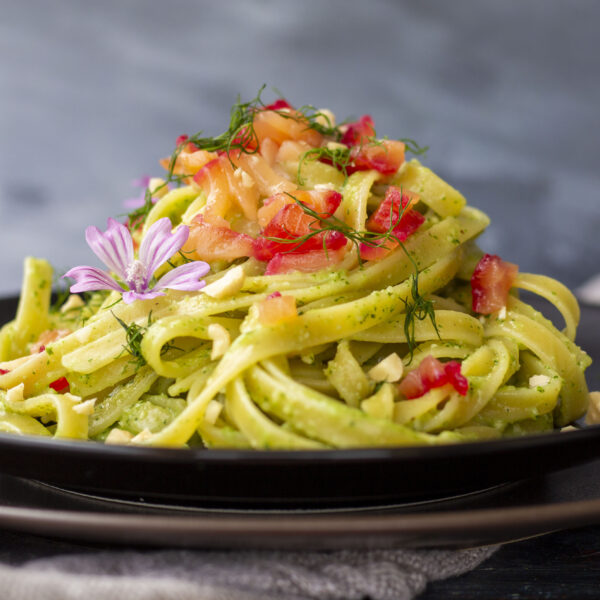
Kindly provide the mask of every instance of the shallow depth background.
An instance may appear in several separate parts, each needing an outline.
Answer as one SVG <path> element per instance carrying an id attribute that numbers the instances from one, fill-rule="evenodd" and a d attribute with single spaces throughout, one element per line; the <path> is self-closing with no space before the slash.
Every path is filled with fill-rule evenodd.
<path id="1" fill-rule="evenodd" d="M 3 0 L 0 24 L 0 295 L 19 290 L 23 255 L 47 256 L 58 269 L 97 262 L 83 240 L 87 224 L 105 225 L 107 216 L 122 213 L 122 201 L 136 192 L 129 182 L 143 173 L 160 175 L 157 158 L 170 154 L 177 134 L 203 129 L 208 135 L 222 132 L 228 121 L 228 109 L 239 92 L 244 100 L 252 98 L 262 83 L 277 87 L 292 103 L 331 108 L 340 118 L 371 113 L 379 133 L 394 137 L 411 137 L 430 147 L 426 162 L 465 194 L 470 202 L 488 212 L 494 221 L 482 242 L 483 247 L 521 265 L 521 270 L 545 272 L 574 287 L 599 270 L 600 186 L 600 44 L 596 28 L 600 20 L 600 3 L 594 0 L 412 1 L 317 0 L 153 1 Z"/>

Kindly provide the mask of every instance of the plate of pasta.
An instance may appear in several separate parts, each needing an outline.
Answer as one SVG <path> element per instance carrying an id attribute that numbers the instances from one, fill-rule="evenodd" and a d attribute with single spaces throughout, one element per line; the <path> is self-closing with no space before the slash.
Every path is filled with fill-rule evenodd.
<path id="1" fill-rule="evenodd" d="M 45 259 L 26 257 L 21 297 L 3 301 L 0 337 L 0 423 L 3 471 L 79 488 L 216 501 L 297 499 L 328 502 L 344 497 L 414 497 L 500 483 L 595 457 L 598 428 L 556 434 L 585 415 L 591 398 L 584 374 L 592 359 L 575 341 L 581 308 L 566 286 L 547 276 L 520 272 L 518 266 L 480 249 L 476 240 L 489 224 L 489 218 L 419 160 L 425 149 L 410 139 L 393 140 L 377 135 L 371 116 L 337 124 L 332 111 L 306 106 L 296 108 L 281 98 L 267 105 L 259 96 L 233 106 L 227 131 L 211 138 L 200 133 L 179 136 L 170 155 L 160 161 L 165 174 L 143 180 L 143 194 L 124 219 L 109 218 L 105 231 L 91 225 L 85 232 L 86 242 L 106 267 L 74 266 L 56 288 L 53 269 Z M 558 326 L 519 293 L 539 296 L 559 314 Z"/>

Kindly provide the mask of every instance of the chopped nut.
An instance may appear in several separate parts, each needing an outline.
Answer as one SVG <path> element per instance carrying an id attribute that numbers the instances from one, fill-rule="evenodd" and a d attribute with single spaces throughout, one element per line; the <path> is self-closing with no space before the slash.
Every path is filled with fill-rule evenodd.
<path id="1" fill-rule="evenodd" d="M 77 404 L 81 402 L 82 398 L 79 396 L 69 393 L 71 392 L 67 392 L 63 394 L 64 398 L 70 401 L 74 404 Z"/>
<path id="2" fill-rule="evenodd" d="M 214 323 L 208 326 L 208 336 L 213 342 L 211 355 L 211 359 L 214 360 L 223 356 L 229 347 L 231 342 L 230 334 L 222 325 Z"/>
<path id="3" fill-rule="evenodd" d="M 152 433 L 149 429 L 144 429 L 129 441 L 131 442 L 129 443 L 134 444 L 143 443 L 147 441 L 152 438 L 153 434 Z"/>
<path id="4" fill-rule="evenodd" d="M 315 117 L 315 122 L 325 127 L 335 127 L 336 119 L 335 121 L 335 116 L 331 110 L 325 108 L 323 109 L 318 109 L 317 114 Z"/>
<path id="5" fill-rule="evenodd" d="M 506 306 L 504 306 L 498 311 L 497 318 L 502 320 L 506 319 L 507 313 L 507 311 Z"/>
<path id="6" fill-rule="evenodd" d="M 542 387 L 548 385 L 550 382 L 550 377 L 543 375 L 534 375 L 529 378 L 528 383 L 530 388 Z"/>
<path id="7" fill-rule="evenodd" d="M 330 150 L 347 149 L 347 146 L 343 144 L 336 142 L 331 142 L 331 141 L 327 143 L 326 147 Z"/>
<path id="8" fill-rule="evenodd" d="M 404 366 L 402 360 L 396 353 L 392 353 L 368 371 L 369 377 L 375 381 L 394 382 L 400 380 L 403 374 Z"/>
<path id="9" fill-rule="evenodd" d="M 110 432 L 106 438 L 105 441 L 106 444 L 127 444 L 131 441 L 133 437 L 131 433 L 127 431 L 117 428 L 113 428 Z"/>
<path id="10" fill-rule="evenodd" d="M 585 419 L 585 423 L 589 425 L 596 424 L 600 424 L 600 391 L 594 391 L 589 394 L 589 405 L 587 413 Z"/>
<path id="11" fill-rule="evenodd" d="M 168 186 L 164 185 L 165 184 L 165 180 L 161 178 L 154 177 L 149 180 L 148 186 L 151 196 L 157 198 L 161 198 L 165 196 L 169 191 Z"/>
<path id="12" fill-rule="evenodd" d="M 81 415 L 88 415 L 86 416 L 93 415 L 96 398 L 94 398 L 84 402 L 80 402 L 80 403 L 73 406 L 73 411 Z"/>
<path id="13" fill-rule="evenodd" d="M 321 190 L 331 190 L 335 191 L 336 190 L 336 186 L 334 184 L 330 183 L 324 183 L 320 184 L 315 184 L 314 189 L 318 191 Z"/>
<path id="14" fill-rule="evenodd" d="M 202 289 L 204 293 L 213 298 L 219 299 L 232 296 L 241 290 L 242 287 L 245 280 L 245 273 L 242 266 L 239 265 L 229 270 L 219 279 L 209 284 Z"/>

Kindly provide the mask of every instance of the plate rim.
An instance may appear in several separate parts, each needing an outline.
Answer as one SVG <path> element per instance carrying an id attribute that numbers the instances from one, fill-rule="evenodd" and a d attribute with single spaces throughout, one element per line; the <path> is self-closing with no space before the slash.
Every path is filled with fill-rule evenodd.
<path id="1" fill-rule="evenodd" d="M 232 449 L 222 448 L 186 448 L 133 445 L 108 445 L 89 440 L 56 439 L 29 435 L 17 435 L 0 431 L 0 448 L 37 450 L 75 453 L 84 457 L 96 457 L 144 459 L 165 463 L 199 461 L 222 463 L 243 460 L 250 463 L 302 463 L 315 461 L 322 462 L 341 462 L 419 459 L 431 459 L 440 454 L 446 459 L 459 458 L 477 451 L 480 456 L 488 456 L 508 450 L 521 451 L 537 447 L 561 446 L 595 440 L 600 434 L 600 424 L 582 426 L 571 431 L 554 431 L 517 437 L 431 445 L 390 446 L 325 449 L 291 450 Z M 589 460 L 595 459 L 592 447 Z M 2 453 L 0 453 L 0 473 L 2 470 Z M 600 458 L 600 444 L 595 455 Z"/>
<path id="2" fill-rule="evenodd" d="M 440 540 L 446 539 L 445 545 L 460 547 L 511 542 L 526 537 L 542 535 L 555 531 L 600 523 L 600 502 L 599 498 L 526 506 L 457 510 L 427 511 L 422 513 L 362 514 L 285 514 L 281 515 L 211 514 L 207 515 L 183 514 L 104 513 L 96 511 L 30 508 L 0 505 L 0 527 L 12 530 L 73 540 L 148 545 L 186 546 L 208 548 L 286 548 L 298 543 L 305 549 L 312 547 L 324 549 L 347 548 L 349 543 L 361 547 L 388 547 L 396 544 L 402 547 L 440 546 Z"/>

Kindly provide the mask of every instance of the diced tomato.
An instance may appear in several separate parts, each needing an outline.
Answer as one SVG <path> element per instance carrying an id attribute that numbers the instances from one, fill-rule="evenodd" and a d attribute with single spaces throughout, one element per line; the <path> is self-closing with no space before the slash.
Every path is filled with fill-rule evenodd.
<path id="1" fill-rule="evenodd" d="M 363 243 L 359 244 L 359 253 L 362 260 L 369 261 L 378 261 L 384 258 L 393 250 L 398 246 L 398 242 L 395 239 L 391 238 L 386 240 L 381 241 L 379 245 L 373 246 Z"/>
<path id="2" fill-rule="evenodd" d="M 428 391 L 421 377 L 418 368 L 408 373 L 401 382 L 398 387 L 400 392 L 408 399 L 412 399 L 420 397 Z"/>
<path id="3" fill-rule="evenodd" d="M 341 139 L 341 143 L 350 146 L 361 146 L 368 143 L 376 134 L 372 117 L 368 115 L 363 115 L 357 122 L 351 123 L 346 126 L 347 127 Z"/>
<path id="4" fill-rule="evenodd" d="M 205 193 L 207 197 L 207 202 L 204 212 L 204 220 L 218 225 L 220 219 L 226 219 L 228 214 L 234 206 L 238 206 L 249 220 L 256 220 L 259 194 L 257 189 L 250 177 L 246 175 L 246 182 L 241 171 L 234 172 L 229 159 L 224 155 L 216 158 L 208 163 L 194 175 L 194 181 Z"/>
<path id="5" fill-rule="evenodd" d="M 293 108 L 285 99 L 281 98 L 274 102 L 264 107 L 264 110 L 270 110 L 274 111 L 284 109 L 293 109 Z"/>
<path id="6" fill-rule="evenodd" d="M 418 369 L 422 382 L 427 390 L 444 385 L 449 381 L 445 372 L 444 366 L 441 362 L 431 355 L 427 355 L 420 364 Z"/>
<path id="7" fill-rule="evenodd" d="M 216 153 L 210 152 L 203 150 L 197 150 L 190 152 L 180 152 L 177 156 L 173 170 L 173 174 L 187 175 L 191 176 L 198 172 L 202 167 L 217 157 Z M 162 159 L 159 161 L 161 165 L 165 170 L 169 170 L 171 162 L 171 157 Z"/>
<path id="8" fill-rule="evenodd" d="M 49 384 L 49 387 L 56 391 L 56 392 L 61 394 L 69 392 L 70 388 L 69 382 L 66 377 L 62 377 L 54 381 Z"/>
<path id="9" fill-rule="evenodd" d="M 298 314 L 297 312 L 296 301 L 294 297 L 289 295 L 282 295 L 278 292 L 275 292 L 257 304 L 258 316 L 259 322 L 264 325 L 273 325 L 292 320 L 296 318 Z"/>
<path id="10" fill-rule="evenodd" d="M 258 221 L 262 228 L 266 227 L 277 213 L 286 205 L 295 203 L 297 201 L 312 209 L 319 214 L 321 218 L 325 219 L 333 215 L 341 203 L 342 197 L 340 193 L 330 190 L 312 190 L 308 191 L 302 190 L 295 191 L 293 194 L 279 193 L 265 199 L 263 206 L 258 211 Z"/>
<path id="11" fill-rule="evenodd" d="M 457 361 L 450 361 L 444 364 L 444 369 L 449 381 L 458 393 L 464 396 L 468 393 L 468 381 L 466 377 L 461 374 L 461 364 Z"/>
<path id="12" fill-rule="evenodd" d="M 360 146 L 353 146 L 350 156 L 352 163 L 346 167 L 347 174 L 351 174 L 357 171 L 368 170 L 375 170 L 386 176 L 393 175 L 404 162 L 405 146 L 403 142 L 392 140 L 384 140 L 373 142 Z"/>
<path id="13" fill-rule="evenodd" d="M 381 233 L 388 231 L 393 224 L 393 234 L 401 241 L 404 241 L 424 223 L 425 219 L 423 215 L 417 211 L 413 210 L 413 206 L 418 202 L 419 196 L 411 192 L 404 192 L 399 188 L 395 186 L 388 186 L 383 200 L 379 206 L 371 215 L 367 221 L 366 226 L 369 231 Z"/>
<path id="14" fill-rule="evenodd" d="M 374 141 L 375 132 L 373 119 L 368 115 L 364 115 L 356 122 L 348 125 L 340 142 L 352 148 L 350 155 L 351 163 L 345 167 L 347 174 L 351 174 L 357 171 L 368 170 L 376 170 L 386 176 L 394 174 L 404 161 L 405 146 L 403 142 L 392 140 L 384 140 Z"/>
<path id="15" fill-rule="evenodd" d="M 188 143 L 183 151 L 190 153 L 198 151 L 200 149 L 196 144 L 192 143 Z M 184 134 L 177 137 L 176 142 L 176 146 L 178 147 L 181 145 L 186 143 L 189 138 L 190 137 Z"/>
<path id="16" fill-rule="evenodd" d="M 292 240 L 301 238 L 320 228 L 319 221 L 309 215 L 297 204 L 285 204 L 282 209 L 278 211 L 260 235 L 254 241 L 254 256 L 260 260 L 268 260 L 280 253 L 302 253 L 325 248 L 333 250 L 344 247 L 347 241 L 344 235 L 338 231 L 326 231 L 317 233 L 308 239 L 304 239 L 295 244 Z M 267 238 L 277 238 L 291 241 L 287 242 L 280 242 Z"/>
<path id="17" fill-rule="evenodd" d="M 286 107 L 283 107 L 276 110 L 280 111 L 285 108 L 286 112 L 285 116 L 273 110 L 264 110 L 257 113 L 253 120 L 253 128 L 260 144 L 264 138 L 270 138 L 279 145 L 286 140 L 305 141 L 313 147 L 318 147 L 321 145 L 323 138 L 319 132 L 311 128 L 309 123 L 305 117 L 299 112 L 293 110 Z"/>
<path id="18" fill-rule="evenodd" d="M 425 220 L 424 216 L 413 208 L 420 196 L 411 192 L 402 192 L 399 187 L 389 186 L 383 200 L 379 206 L 369 218 L 366 224 L 367 230 L 379 233 L 387 232 L 392 225 L 395 238 L 384 239 L 379 246 L 372 246 L 362 243 L 359 248 L 361 259 L 366 260 L 380 260 L 386 256 L 398 246 L 398 241 L 403 242 L 421 226 Z"/>
<path id="19" fill-rule="evenodd" d="M 219 260 L 231 261 L 238 258 L 252 255 L 252 248 L 253 240 L 250 236 L 236 232 L 224 226 L 215 225 L 204 221 L 202 215 L 197 215 L 190 225 L 189 237 L 183 248 L 183 253 L 191 253 L 192 257 L 198 260 L 212 261 Z"/>
<path id="20" fill-rule="evenodd" d="M 413 399 L 422 396 L 432 389 L 444 386 L 448 384 L 452 386 L 460 395 L 465 396 L 468 391 L 468 380 L 461 373 L 461 364 L 457 361 L 450 361 L 444 364 L 430 354 L 421 361 L 418 368 L 408 373 L 399 385 L 399 391 L 408 399 Z"/>
<path id="21" fill-rule="evenodd" d="M 496 255 L 485 254 L 480 260 L 475 269 L 471 278 L 472 300 L 473 311 L 480 314 L 490 314 L 497 311 L 506 306 L 509 292 L 515 281 L 518 271 L 518 266 L 512 263 L 506 262 Z"/>
<path id="22" fill-rule="evenodd" d="M 225 156 L 221 156 L 205 164 L 194 176 L 194 181 L 205 193 L 207 197 L 207 201 L 204 213 L 204 220 L 208 222 L 213 222 L 216 216 L 224 220 L 235 201 L 231 188 L 230 183 L 233 174 L 233 170 L 228 160 Z"/>
<path id="23" fill-rule="evenodd" d="M 232 153 L 228 156 L 237 166 L 242 168 L 252 179 L 255 183 L 261 195 L 267 197 L 280 192 L 293 192 L 297 189 L 297 185 L 274 169 L 264 157 L 257 153 L 253 154 L 241 153 Z"/>
<path id="24" fill-rule="evenodd" d="M 341 248 L 336 250 L 314 250 L 302 253 L 284 253 L 276 254 L 268 263 L 265 273 L 267 275 L 272 275 L 288 273 L 293 271 L 310 272 L 315 272 L 338 264 L 344 257 L 346 253 L 346 248 Z"/>
<path id="25" fill-rule="evenodd" d="M 9 373 L 9 371 L 5 369 L 1 369 L 0 367 L 0 375 L 3 375 Z"/>

